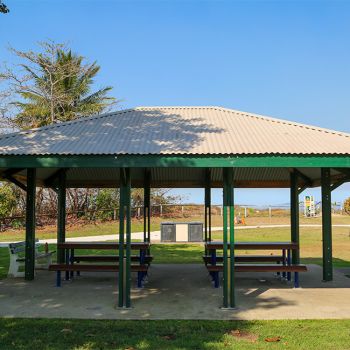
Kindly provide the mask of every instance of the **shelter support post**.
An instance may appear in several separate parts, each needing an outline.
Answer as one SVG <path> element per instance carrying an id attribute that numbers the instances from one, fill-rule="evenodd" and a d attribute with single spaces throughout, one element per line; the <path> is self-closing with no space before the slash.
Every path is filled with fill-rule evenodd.
<path id="1" fill-rule="evenodd" d="M 223 308 L 234 308 L 235 306 L 234 274 L 234 214 L 233 191 L 233 168 L 223 168 L 223 258 L 224 262 L 223 273 Z M 228 232 L 228 222 L 229 224 L 229 235 Z"/>
<path id="2" fill-rule="evenodd" d="M 119 280 L 118 289 L 119 293 L 118 302 L 118 306 L 127 308 L 131 306 L 130 292 L 131 290 L 131 185 L 130 168 L 121 168 L 120 173 L 120 207 L 119 220 L 120 218 L 119 227 Z M 123 239 L 125 234 L 125 240 Z"/>
<path id="3" fill-rule="evenodd" d="M 321 180 L 322 202 L 322 230 L 323 252 L 323 281 L 329 281 L 333 280 L 333 274 L 332 251 L 332 232 L 331 209 L 331 185 L 330 168 L 321 168 Z"/>
<path id="4" fill-rule="evenodd" d="M 150 185 L 151 175 L 149 170 L 146 170 L 144 176 L 144 214 L 143 212 L 144 220 L 144 242 L 150 242 L 150 218 L 151 214 L 150 203 Z"/>
<path id="5" fill-rule="evenodd" d="M 58 181 L 57 204 L 58 210 L 57 225 L 57 243 L 65 243 L 66 233 L 66 171 L 62 170 L 58 176 Z M 65 254 L 64 249 L 58 248 L 58 252 L 57 259 L 59 264 L 63 264 L 65 259 Z"/>
<path id="6" fill-rule="evenodd" d="M 124 228 L 125 220 L 125 176 L 124 169 L 120 169 L 120 192 L 119 215 L 119 267 L 118 296 L 118 307 L 124 307 L 124 257 L 124 234 L 125 226 Z"/>
<path id="7" fill-rule="evenodd" d="M 290 173 L 290 202 L 291 230 L 291 241 L 300 244 L 299 231 L 299 202 L 298 179 L 298 173 L 294 171 Z M 297 249 L 292 251 L 292 264 L 300 264 L 300 251 L 301 250 Z"/>
<path id="8" fill-rule="evenodd" d="M 211 241 L 211 178 L 210 169 L 206 169 L 205 172 L 205 204 L 204 208 L 205 220 L 204 225 L 205 223 L 205 242 Z"/>
<path id="9" fill-rule="evenodd" d="M 35 260 L 35 219 L 36 185 L 36 168 L 27 168 L 27 182 L 26 205 L 26 232 L 25 255 L 25 280 L 34 280 Z"/>

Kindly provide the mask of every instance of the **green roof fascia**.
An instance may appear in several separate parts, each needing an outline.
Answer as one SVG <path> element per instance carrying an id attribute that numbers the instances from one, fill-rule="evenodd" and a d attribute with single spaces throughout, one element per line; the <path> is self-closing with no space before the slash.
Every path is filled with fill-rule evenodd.
<path id="1" fill-rule="evenodd" d="M 313 167 L 317 168 L 326 167 L 338 168 L 336 167 L 350 168 L 350 156 L 313 156 L 301 155 L 297 156 L 285 155 L 287 156 L 280 155 L 276 156 L 270 155 L 248 156 L 200 155 L 202 156 L 188 155 L 179 156 L 173 155 L 121 155 L 117 156 L 109 155 L 50 155 L 46 156 L 20 155 L 9 155 L 7 156 L 0 156 L 0 168 L 100 168 L 131 167 L 135 168 L 142 167 L 204 167 L 260 167 L 264 168 L 269 167 Z"/>

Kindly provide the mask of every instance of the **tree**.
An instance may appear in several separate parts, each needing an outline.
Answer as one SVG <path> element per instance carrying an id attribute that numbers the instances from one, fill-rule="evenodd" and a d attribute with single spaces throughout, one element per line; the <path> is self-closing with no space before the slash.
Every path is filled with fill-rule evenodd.
<path id="1" fill-rule="evenodd" d="M 7 6 L 0 0 L 0 13 L 4 13 L 5 14 L 10 12 Z"/>
<path id="2" fill-rule="evenodd" d="M 30 51 L 21 51 L 11 48 L 11 52 L 21 60 L 16 69 L 6 67 L 1 77 L 8 82 L 10 91 L 15 98 L 12 104 L 18 107 L 18 112 L 12 119 L 14 125 L 21 129 L 45 126 L 50 124 L 73 120 L 82 117 L 100 113 L 115 103 L 115 98 L 107 96 L 112 87 L 107 87 L 91 92 L 94 79 L 100 69 L 96 62 L 89 64 L 84 64 L 84 57 L 74 53 L 64 45 L 50 41 L 39 43 L 42 51 L 38 52 Z"/>
<path id="3" fill-rule="evenodd" d="M 0 218 L 2 219 L 11 215 L 11 214 L 16 207 L 17 200 L 13 189 L 10 184 L 2 183 L 1 182 L 0 189 Z"/>

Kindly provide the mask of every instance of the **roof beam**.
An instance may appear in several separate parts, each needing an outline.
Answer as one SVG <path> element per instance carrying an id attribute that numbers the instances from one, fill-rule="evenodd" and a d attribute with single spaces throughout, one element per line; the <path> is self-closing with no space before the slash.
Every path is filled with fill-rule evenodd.
<path id="1" fill-rule="evenodd" d="M 257 155 L 253 156 L 243 155 L 183 155 L 179 156 L 175 155 L 161 155 L 156 155 L 60 155 L 38 156 L 23 156 L 17 155 L 0 157 L 0 168 L 18 168 L 20 163 L 22 167 L 29 168 L 111 168 L 132 167 L 136 168 L 167 167 L 189 167 L 194 168 L 217 167 L 241 167 L 268 168 L 272 167 L 291 168 L 304 168 L 302 167 L 315 168 L 327 167 L 334 168 L 350 168 L 350 155 L 344 156 L 320 156 L 280 155 L 276 156 L 270 155 Z"/>
<path id="2" fill-rule="evenodd" d="M 241 180 L 235 180 L 235 187 L 238 188 L 289 188 L 290 184 L 289 180 L 280 180 L 276 181 L 270 180 L 259 181 Z M 151 181 L 151 187 L 154 188 L 203 188 L 203 181 L 200 179 L 196 180 L 176 181 Z M 119 187 L 119 183 L 114 180 L 106 180 L 98 182 L 88 181 L 75 180 L 73 181 L 67 182 L 67 188 L 92 188 L 96 187 L 103 188 L 115 188 Z M 136 179 L 132 182 L 133 188 L 142 188 L 144 184 L 143 179 Z M 211 188 L 222 188 L 222 181 L 211 181 Z"/>
<path id="3" fill-rule="evenodd" d="M 342 173 L 343 174 L 349 177 L 350 177 L 350 168 L 332 168 L 335 170 Z"/>
<path id="4" fill-rule="evenodd" d="M 313 182 L 309 177 L 302 173 L 299 169 L 293 168 L 289 170 L 291 171 L 289 172 L 295 172 L 298 176 L 299 178 L 303 179 L 303 180 L 306 186 L 307 185 L 312 186 Z"/>
<path id="5" fill-rule="evenodd" d="M 14 184 L 20 188 L 24 191 L 27 192 L 27 187 L 21 182 L 17 180 L 17 179 L 10 175 L 8 175 L 5 179 L 10 182 Z"/>
<path id="6" fill-rule="evenodd" d="M 303 185 L 303 186 L 298 188 L 298 195 L 300 195 L 305 189 L 309 187 L 308 185 Z"/>
<path id="7" fill-rule="evenodd" d="M 62 172 L 67 172 L 68 169 L 64 168 L 63 168 L 54 172 L 54 173 L 44 180 L 44 185 L 47 187 L 54 188 L 55 179 L 56 180 L 57 180 L 59 176 Z"/>
<path id="8" fill-rule="evenodd" d="M 331 185 L 331 189 L 330 187 L 331 191 L 332 191 L 344 184 L 346 182 L 350 180 L 350 179 L 343 179 L 345 180 L 340 180 L 337 182 Z"/>
<path id="9" fill-rule="evenodd" d="M 1 175 L 2 178 L 14 184 L 20 188 L 25 191 L 27 191 L 27 187 L 21 182 L 14 177 L 12 176 L 24 170 L 26 169 L 24 168 L 17 168 L 15 169 L 8 169 L 4 171 Z"/>
<path id="10" fill-rule="evenodd" d="M 8 176 L 12 176 L 26 169 L 24 168 L 11 168 L 13 169 L 8 169 L 6 170 L 2 173 L 2 177 L 7 178 Z"/>
<path id="11" fill-rule="evenodd" d="M 335 180 L 333 184 L 331 184 L 331 191 L 332 191 L 339 187 L 343 184 L 350 181 L 350 169 L 345 168 L 343 169 L 335 168 L 336 171 L 341 172 L 342 175 L 344 175 L 340 177 L 339 175 L 334 176 L 334 178 L 336 181 Z"/>
<path id="12" fill-rule="evenodd" d="M 296 173 L 298 177 L 302 179 L 304 182 L 305 183 L 301 186 L 298 186 L 298 195 L 300 195 L 306 188 L 311 187 L 312 187 L 313 183 L 313 182 L 309 177 L 304 174 L 299 170 L 295 168 L 291 169 L 288 170 L 291 172 L 292 172 Z"/>

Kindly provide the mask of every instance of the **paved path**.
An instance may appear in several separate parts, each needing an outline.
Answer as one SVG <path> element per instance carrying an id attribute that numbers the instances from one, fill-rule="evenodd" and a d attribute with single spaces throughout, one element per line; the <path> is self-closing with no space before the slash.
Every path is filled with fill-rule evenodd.
<path id="1" fill-rule="evenodd" d="M 308 272 L 301 274 L 300 281 L 302 288 L 294 289 L 292 285 L 278 280 L 270 273 L 237 273 L 235 281 L 236 287 L 237 310 L 222 310 L 222 288 L 214 289 L 203 264 L 152 264 L 149 273 L 149 280 L 144 289 L 136 289 L 136 275 L 132 275 L 132 309 L 117 309 L 116 304 L 118 299 L 117 276 L 112 273 L 84 273 L 70 282 L 64 281 L 61 288 L 55 287 L 55 272 L 39 271 L 34 281 L 25 281 L 22 278 L 0 280 L 0 317 L 80 318 L 85 319 L 239 319 L 247 320 L 266 319 L 316 319 L 329 318 L 346 319 L 350 318 L 350 279 L 334 270 L 334 282 L 322 283 L 322 268 L 315 265 L 308 265 Z"/>
<path id="2" fill-rule="evenodd" d="M 109 241 L 118 239 L 118 233 L 113 235 L 101 235 L 95 236 L 75 237 L 67 238 L 66 241 L 71 242 L 88 242 L 105 241 Z M 264 229 L 271 228 L 282 228 L 291 227 L 287 224 L 274 225 L 265 225 L 243 226 L 236 226 L 234 230 L 255 229 L 260 228 Z M 155 242 L 160 241 L 160 231 L 151 231 L 151 241 Z M 143 240 L 143 232 L 132 232 L 132 239 L 138 239 Z M 38 241 L 41 243 L 57 243 L 57 239 L 42 239 Z M 301 224 L 300 227 L 322 227 L 322 225 L 318 224 Z M 332 227 L 346 227 L 350 228 L 350 225 L 344 224 L 336 224 Z M 218 231 L 222 231 L 224 227 L 212 227 L 212 232 Z M 10 242 L 0 242 L 0 247 L 7 247 Z"/>

